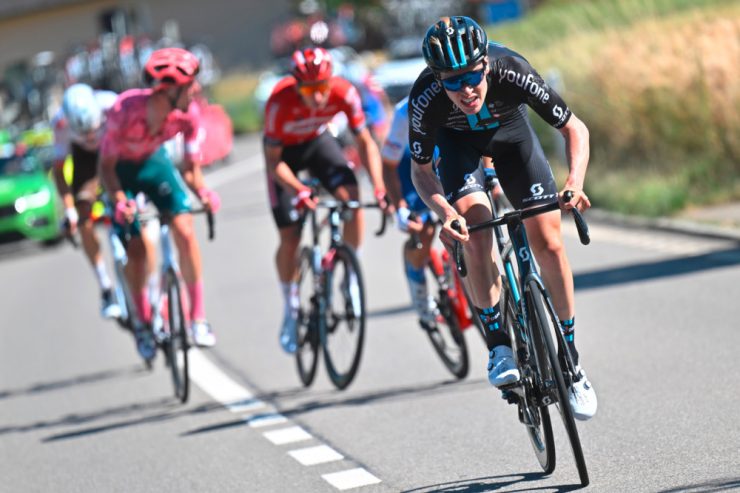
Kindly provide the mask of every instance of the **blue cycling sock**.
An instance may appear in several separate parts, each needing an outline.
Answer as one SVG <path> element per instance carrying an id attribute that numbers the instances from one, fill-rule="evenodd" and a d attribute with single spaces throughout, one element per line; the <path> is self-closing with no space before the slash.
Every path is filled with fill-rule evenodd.
<path id="1" fill-rule="evenodd" d="M 419 268 L 415 268 L 407 259 L 404 259 L 404 262 L 406 277 L 410 280 L 420 284 L 426 284 L 426 280 L 424 272 L 424 267 Z"/>
<path id="2" fill-rule="evenodd" d="M 575 329 L 574 326 L 575 316 L 570 319 L 566 320 L 562 320 L 560 323 L 561 327 L 561 331 L 568 346 L 570 352 L 575 364 L 577 365 L 579 360 L 579 356 L 575 346 L 574 337 L 574 333 Z"/>
<path id="3" fill-rule="evenodd" d="M 486 343 L 489 351 L 493 350 L 494 347 L 502 345 L 510 345 L 510 341 L 509 334 L 502 327 L 502 319 L 500 309 L 500 304 L 496 303 L 493 307 L 482 309 L 475 307 L 477 313 L 485 329 Z"/>

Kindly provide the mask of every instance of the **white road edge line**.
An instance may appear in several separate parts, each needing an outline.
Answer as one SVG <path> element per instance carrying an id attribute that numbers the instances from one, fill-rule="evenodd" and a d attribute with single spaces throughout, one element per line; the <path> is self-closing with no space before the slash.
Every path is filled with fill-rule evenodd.
<path id="1" fill-rule="evenodd" d="M 207 358 L 203 354 L 198 348 L 191 348 L 188 353 L 190 370 L 189 372 L 191 380 L 214 399 L 231 410 L 241 410 L 245 403 L 259 401 L 255 399 L 253 394 L 228 376 Z"/>
<path id="2" fill-rule="evenodd" d="M 232 412 L 236 413 L 263 407 L 272 408 L 255 397 L 252 393 L 227 375 L 204 355 L 202 351 L 192 347 L 189 352 L 189 371 L 191 380 L 205 392 Z M 293 425 L 285 428 L 264 432 L 263 436 L 276 445 L 281 445 L 310 440 L 315 438 L 300 426 L 294 424 L 283 415 L 276 412 L 267 411 L 263 413 L 245 417 L 245 422 L 252 428 L 284 423 Z M 323 479 L 339 490 L 344 490 L 378 483 L 382 481 L 363 468 L 359 467 L 339 472 L 321 475 Z M 344 455 L 324 444 L 317 446 L 289 451 L 288 454 L 304 466 L 344 460 Z"/>

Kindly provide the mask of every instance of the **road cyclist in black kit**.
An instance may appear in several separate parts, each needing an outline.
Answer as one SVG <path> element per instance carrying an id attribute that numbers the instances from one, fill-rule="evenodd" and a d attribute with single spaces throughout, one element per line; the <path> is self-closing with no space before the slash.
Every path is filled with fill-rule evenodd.
<path id="1" fill-rule="evenodd" d="M 587 210 L 591 204 L 583 189 L 589 157 L 589 135 L 585 124 L 574 115 L 562 99 L 521 55 L 497 43 L 489 42 L 485 31 L 472 19 L 460 15 L 441 19 L 429 28 L 421 46 L 428 66 L 416 80 L 409 97 L 409 143 L 412 154 L 412 180 L 422 199 L 444 222 L 439 238 L 449 247 L 456 241 L 461 241 L 468 270 L 467 287 L 479 317 L 486 328 L 486 341 L 489 352 L 488 377 L 491 384 L 500 387 L 517 382 L 521 376 L 513 355 L 509 335 L 502 327 L 500 306 L 501 278 L 494 260 L 494 244 L 490 231 L 469 234 L 466 224 L 477 224 L 491 219 L 492 213 L 484 186 L 484 172 L 479 163 L 482 156 L 492 157 L 503 192 L 517 209 L 543 204 L 558 198 L 562 209 Z M 571 352 L 577 366 L 577 377 L 568 390 L 570 404 L 576 419 L 587 420 L 596 413 L 597 399 L 593 388 L 579 364 L 574 338 L 575 311 L 573 277 L 561 236 L 561 212 L 557 210 L 525 219 L 525 229 Z M 550 167 L 527 114 L 527 105 L 563 135 L 570 172 L 560 193 Z M 439 148 L 440 158 L 436 172 L 431 163 L 435 145 Z M 567 203 L 562 197 L 567 190 L 573 193 Z M 459 221 L 459 231 L 453 228 L 453 221 Z"/>

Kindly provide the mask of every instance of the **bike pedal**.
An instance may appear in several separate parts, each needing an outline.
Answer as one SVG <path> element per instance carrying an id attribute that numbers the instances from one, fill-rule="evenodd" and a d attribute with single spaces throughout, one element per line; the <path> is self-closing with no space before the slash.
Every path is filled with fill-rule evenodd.
<path id="1" fill-rule="evenodd" d="M 506 401 L 507 401 L 508 404 L 517 404 L 519 401 L 519 397 L 514 391 L 510 390 L 502 390 L 501 394 L 501 398 Z"/>

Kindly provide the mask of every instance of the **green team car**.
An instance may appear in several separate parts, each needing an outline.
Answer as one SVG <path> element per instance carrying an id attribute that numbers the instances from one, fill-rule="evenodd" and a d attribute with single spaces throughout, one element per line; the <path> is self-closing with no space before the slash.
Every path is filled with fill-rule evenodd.
<path id="1" fill-rule="evenodd" d="M 59 240 L 61 236 L 60 222 L 61 218 L 61 205 L 55 186 L 48 172 L 51 161 L 51 147 L 44 137 L 39 143 L 38 136 L 33 134 L 22 135 L 15 144 L 12 140 L 0 130 L 0 239 L 19 239 L 23 237 L 51 244 Z"/>

